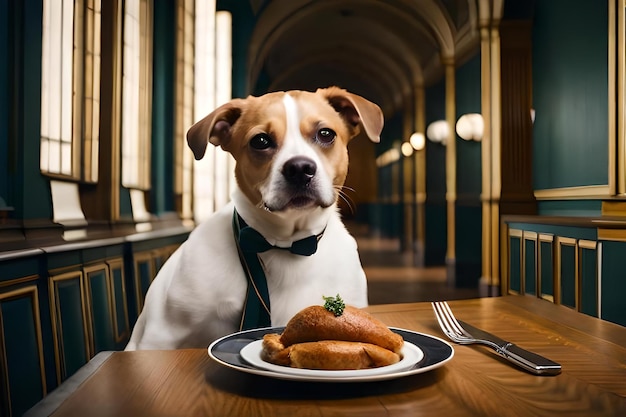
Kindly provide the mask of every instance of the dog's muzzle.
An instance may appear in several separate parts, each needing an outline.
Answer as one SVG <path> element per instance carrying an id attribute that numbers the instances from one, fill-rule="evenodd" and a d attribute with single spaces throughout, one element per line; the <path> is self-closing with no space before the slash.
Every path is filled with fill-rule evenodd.
<path id="1" fill-rule="evenodd" d="M 282 169 L 282 174 L 289 185 L 296 190 L 304 189 L 310 186 L 312 180 L 316 174 L 317 168 L 316 162 L 307 157 L 302 156 L 298 156 L 292 158 L 285 162 Z"/>
<path id="2" fill-rule="evenodd" d="M 333 186 L 329 183 L 325 176 L 325 172 L 319 170 L 319 165 L 314 159 L 301 155 L 290 158 L 281 164 L 280 170 L 276 172 L 277 176 L 273 182 L 268 193 L 264 195 L 262 206 L 265 210 L 272 212 L 279 212 L 291 209 L 301 210 L 318 207 L 327 208 L 335 202 L 336 197 Z"/>
<path id="3" fill-rule="evenodd" d="M 314 160 L 305 156 L 295 156 L 285 161 L 280 171 L 281 177 L 279 184 L 278 192 L 272 200 L 264 202 L 264 208 L 269 211 L 281 211 L 290 208 L 301 209 L 314 206 L 327 207 L 333 202 L 327 197 L 323 197 L 320 181 L 316 175 L 318 174 L 318 166 Z"/>
<path id="4" fill-rule="evenodd" d="M 317 171 L 317 164 L 312 159 L 302 156 L 296 156 L 285 162 L 281 171 L 286 183 L 286 190 L 289 200 L 289 206 L 296 208 L 300 208 L 308 206 L 312 204 L 319 204 L 319 191 L 316 186 L 315 176 Z"/>

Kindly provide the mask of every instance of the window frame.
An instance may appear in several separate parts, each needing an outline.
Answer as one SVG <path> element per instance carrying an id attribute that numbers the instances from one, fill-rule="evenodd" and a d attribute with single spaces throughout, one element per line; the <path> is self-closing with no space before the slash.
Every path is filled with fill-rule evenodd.
<path id="1" fill-rule="evenodd" d="M 60 62 L 61 87 L 70 80 L 71 89 L 69 102 L 70 108 L 63 111 L 63 106 L 56 108 L 55 103 L 50 102 L 49 97 L 53 95 L 47 87 L 53 85 L 60 80 L 50 78 L 48 69 L 50 64 L 50 33 L 57 30 L 50 28 L 50 16 L 47 11 L 54 9 L 53 0 L 44 0 L 42 4 L 42 57 L 41 102 L 40 155 L 39 170 L 45 176 L 53 179 L 96 184 L 98 177 L 101 64 L 101 17 L 102 5 L 101 0 L 64 0 L 64 7 L 72 7 L 72 26 L 62 23 L 61 33 L 71 30 L 72 51 Z M 50 155 L 50 146 L 55 143 L 60 147 L 69 145 L 69 173 L 63 169 L 63 151 L 59 150 L 59 169 L 51 168 L 49 160 L 56 155 Z M 57 139 L 51 137 L 48 129 L 50 116 L 60 117 L 61 129 L 69 129 Z M 65 18 L 70 13 L 66 10 Z M 65 72 L 70 67 L 71 73 Z M 52 111 L 51 115 L 46 113 Z"/>
<path id="2" fill-rule="evenodd" d="M 193 123 L 194 100 L 195 86 L 194 79 L 195 71 L 195 9 L 196 5 L 194 0 L 176 0 L 176 17 L 177 21 L 176 32 L 176 98 L 174 150 L 174 190 L 176 202 L 176 210 L 182 219 L 190 221 L 193 217 L 193 200 L 194 160 L 193 155 L 186 142 L 186 131 Z"/>
<path id="3" fill-rule="evenodd" d="M 122 6 L 122 41 L 119 46 L 121 49 L 119 55 L 122 61 L 121 74 L 121 111 L 120 130 L 121 165 L 120 180 L 121 186 L 129 189 L 150 190 L 151 186 L 152 110 L 153 46 L 153 17 L 154 9 L 152 0 L 125 0 Z M 138 1 L 138 7 L 138 33 L 129 34 L 130 25 L 127 11 L 131 1 Z M 138 62 L 133 63 L 139 66 L 133 74 L 138 79 L 134 80 L 125 75 L 132 64 L 129 59 L 129 54 L 139 52 Z M 137 35 L 139 39 L 139 51 L 126 50 L 128 37 Z M 131 169 L 128 161 L 132 161 L 136 166 Z M 136 138 L 137 142 L 127 142 Z M 130 92 L 130 87 L 137 88 Z M 130 115 L 136 118 L 132 121 Z"/>

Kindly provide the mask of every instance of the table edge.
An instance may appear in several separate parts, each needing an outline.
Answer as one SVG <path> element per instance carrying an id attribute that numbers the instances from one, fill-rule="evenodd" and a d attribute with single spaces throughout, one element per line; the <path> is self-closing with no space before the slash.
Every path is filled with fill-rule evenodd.
<path id="1" fill-rule="evenodd" d="M 78 387 L 99 369 L 112 355 L 116 351 L 102 351 L 97 354 L 86 364 L 70 377 L 62 383 L 26 412 L 22 417 L 31 417 L 48 416 L 54 413 L 60 407 L 62 403 L 74 393 Z"/>

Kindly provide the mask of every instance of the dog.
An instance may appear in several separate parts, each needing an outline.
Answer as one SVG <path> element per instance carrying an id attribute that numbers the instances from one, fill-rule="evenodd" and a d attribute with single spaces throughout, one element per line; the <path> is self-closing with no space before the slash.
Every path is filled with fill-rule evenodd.
<path id="1" fill-rule="evenodd" d="M 329 87 L 312 92 L 302 91 L 273 92 L 257 97 L 234 99 L 219 107 L 187 131 L 187 142 L 197 160 L 202 158 L 209 143 L 222 148 L 234 156 L 236 187 L 229 203 L 198 225 L 161 268 L 148 290 L 143 307 L 125 350 L 206 347 L 214 340 L 240 330 L 250 283 L 233 228 L 237 218 L 262 235 L 273 248 L 256 255 L 266 276 L 272 326 L 283 326 L 300 310 L 311 305 L 323 304 L 323 297 L 339 294 L 346 303 L 358 307 L 368 306 L 366 275 L 362 268 L 355 239 L 348 232 L 340 217 L 337 202 L 348 171 L 348 142 L 362 131 L 372 142 L 379 142 L 384 122 L 383 114 L 378 105 L 338 87 Z M 308 256 L 280 250 L 307 236 L 315 236 L 318 250 Z"/>

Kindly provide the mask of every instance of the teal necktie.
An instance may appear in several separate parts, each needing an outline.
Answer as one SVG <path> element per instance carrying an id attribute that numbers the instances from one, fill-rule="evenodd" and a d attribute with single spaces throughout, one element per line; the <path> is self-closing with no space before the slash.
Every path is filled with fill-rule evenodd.
<path id="1" fill-rule="evenodd" d="M 288 250 L 292 253 L 308 257 L 317 251 L 317 244 L 323 233 L 305 238 L 295 242 L 288 248 L 277 247 L 270 244 L 259 232 L 247 225 L 235 209 L 232 222 L 233 231 L 241 263 L 248 281 L 248 286 L 245 304 L 239 330 L 245 330 L 271 326 L 271 315 L 269 294 L 266 277 L 258 254 L 273 249 Z"/>

